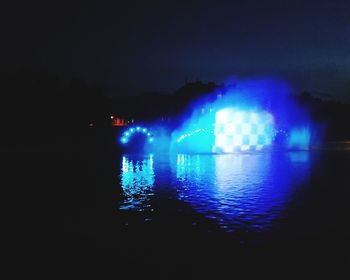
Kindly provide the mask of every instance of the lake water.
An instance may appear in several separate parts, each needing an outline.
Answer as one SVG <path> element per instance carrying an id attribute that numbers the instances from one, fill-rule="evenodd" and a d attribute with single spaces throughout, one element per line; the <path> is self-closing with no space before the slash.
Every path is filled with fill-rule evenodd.
<path id="1" fill-rule="evenodd" d="M 101 145 L 96 148 L 64 153 L 41 152 L 9 153 L 2 154 L 7 166 L 11 166 L 12 172 L 3 171 L 4 188 L 10 191 L 16 203 L 10 203 L 5 214 L 12 213 L 7 229 L 16 229 L 10 234 L 19 250 L 12 250 L 16 255 L 29 245 L 27 259 L 33 259 L 33 253 L 42 250 L 42 258 L 34 263 L 50 262 L 55 257 L 58 271 L 67 258 L 74 268 L 78 261 L 81 265 L 80 272 L 99 263 L 103 265 L 111 261 L 109 266 L 116 275 L 125 269 L 127 278 L 133 272 L 143 277 L 146 272 L 152 276 L 158 274 L 160 280 L 174 274 L 173 279 L 183 279 L 183 275 L 206 276 L 211 272 L 212 279 L 226 279 L 217 274 L 255 271 L 256 266 L 274 269 L 285 265 L 287 273 L 301 267 L 330 268 L 332 275 L 339 270 L 339 263 L 344 268 L 348 268 L 350 231 L 350 150 L 338 149 L 315 151 L 227 154 L 223 155 L 177 154 L 168 155 L 148 154 L 142 155 L 122 154 L 113 147 Z"/>
<path id="2" fill-rule="evenodd" d="M 268 244 L 272 242 L 292 242 L 317 246 L 332 246 L 342 248 L 347 240 L 349 221 L 345 218 L 349 209 L 346 196 L 350 187 L 350 152 L 321 152 L 295 151 L 295 152 L 251 153 L 212 155 L 188 155 L 184 154 L 162 155 L 123 155 L 117 170 L 122 190 L 122 199 L 115 204 L 116 211 L 124 214 L 126 225 L 130 217 L 138 216 L 143 217 L 139 223 L 152 224 L 161 214 L 158 205 L 166 203 L 177 205 L 173 211 L 181 212 L 183 207 L 188 207 L 195 213 L 190 226 L 197 227 L 199 219 L 208 221 L 218 227 L 214 230 L 222 232 L 243 244 Z"/>

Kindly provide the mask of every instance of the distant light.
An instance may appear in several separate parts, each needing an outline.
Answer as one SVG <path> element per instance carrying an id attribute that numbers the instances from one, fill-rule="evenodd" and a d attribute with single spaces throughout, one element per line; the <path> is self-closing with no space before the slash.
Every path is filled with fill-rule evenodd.
<path id="1" fill-rule="evenodd" d="M 153 142 L 155 140 L 153 138 L 149 138 L 149 142 Z"/>
<path id="2" fill-rule="evenodd" d="M 125 132 L 125 135 L 128 136 L 129 136 L 129 132 Z"/>
<path id="3" fill-rule="evenodd" d="M 135 128 L 139 131 L 140 129 L 140 127 Z"/>
<path id="4" fill-rule="evenodd" d="M 112 115 L 109 117 L 112 119 L 114 119 L 114 116 Z"/>
<path id="5" fill-rule="evenodd" d="M 142 131 L 145 132 L 148 130 L 145 128 L 143 128 Z"/>
<path id="6" fill-rule="evenodd" d="M 134 128 L 132 128 L 131 127 L 130 132 L 134 132 Z"/>
<path id="7" fill-rule="evenodd" d="M 127 138 L 123 137 L 122 139 L 121 137 L 121 142 L 123 143 L 127 143 Z"/>
<path id="8" fill-rule="evenodd" d="M 147 136 L 150 136 L 150 133 L 147 133 Z"/>

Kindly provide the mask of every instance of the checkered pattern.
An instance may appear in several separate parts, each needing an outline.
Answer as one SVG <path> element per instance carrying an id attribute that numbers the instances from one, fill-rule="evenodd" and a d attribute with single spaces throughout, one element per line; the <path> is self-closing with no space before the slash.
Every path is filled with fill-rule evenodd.
<path id="1" fill-rule="evenodd" d="M 254 150 L 260 150 L 265 146 L 271 144 L 273 138 L 274 132 L 273 118 L 272 115 L 264 111 L 260 112 L 242 111 L 231 109 L 224 109 L 216 113 L 215 131 L 214 129 L 215 139 L 214 152 L 221 152 L 228 153 L 237 151 Z"/>

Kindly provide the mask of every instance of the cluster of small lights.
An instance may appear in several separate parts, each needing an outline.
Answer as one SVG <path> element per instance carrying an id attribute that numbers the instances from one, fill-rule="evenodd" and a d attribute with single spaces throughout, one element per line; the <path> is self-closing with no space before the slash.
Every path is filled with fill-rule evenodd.
<path id="1" fill-rule="evenodd" d="M 193 135 L 198 133 L 208 131 L 205 129 L 201 129 L 203 128 L 199 129 L 192 131 L 192 132 L 181 135 L 177 140 L 178 144 L 179 143 L 185 139 L 185 138 L 193 136 Z"/>
<path id="2" fill-rule="evenodd" d="M 154 139 L 151 133 L 147 128 L 138 126 L 136 127 L 132 127 L 127 130 L 123 133 L 121 139 L 120 137 L 120 142 L 123 144 L 127 144 L 129 141 L 130 137 L 131 137 L 137 133 L 143 133 L 147 137 L 147 141 L 149 142 L 153 142 L 154 140 Z"/>

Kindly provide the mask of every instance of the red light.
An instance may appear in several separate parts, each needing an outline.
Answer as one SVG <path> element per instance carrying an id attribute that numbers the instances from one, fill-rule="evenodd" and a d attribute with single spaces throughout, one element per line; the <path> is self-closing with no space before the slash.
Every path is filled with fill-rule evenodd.
<path id="1" fill-rule="evenodd" d="M 116 118 L 114 117 L 112 121 L 112 126 L 124 126 L 128 125 L 126 124 L 126 120 L 125 120 L 121 118 Z"/>

